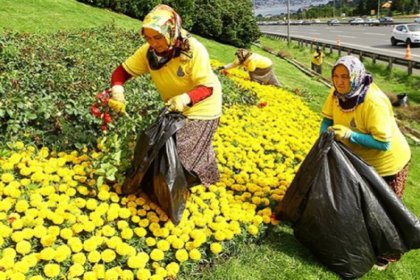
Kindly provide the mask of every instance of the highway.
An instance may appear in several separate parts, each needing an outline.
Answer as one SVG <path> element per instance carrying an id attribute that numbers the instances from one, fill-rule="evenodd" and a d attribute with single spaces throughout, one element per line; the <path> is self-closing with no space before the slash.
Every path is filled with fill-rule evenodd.
<path id="1" fill-rule="evenodd" d="M 383 26 L 343 25 L 329 26 L 325 24 L 314 24 L 312 25 L 290 25 L 290 36 L 314 40 L 331 44 L 336 44 L 338 40 L 342 46 L 345 46 L 358 49 L 404 58 L 406 50 L 405 44 L 399 44 L 396 46 L 392 46 L 390 42 L 391 33 L 393 25 Z M 287 25 L 261 25 L 259 29 L 263 32 L 278 33 L 276 34 L 287 35 Z M 420 47 L 415 46 L 411 46 L 412 61 L 420 61 Z"/>

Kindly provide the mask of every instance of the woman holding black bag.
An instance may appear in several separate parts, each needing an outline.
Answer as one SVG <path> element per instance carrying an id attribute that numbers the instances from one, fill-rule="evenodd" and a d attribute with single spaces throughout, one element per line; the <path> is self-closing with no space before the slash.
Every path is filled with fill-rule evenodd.
<path id="1" fill-rule="evenodd" d="M 364 66 L 360 60 L 353 56 L 344 56 L 337 60 L 332 70 L 332 78 L 334 85 L 322 109 L 323 120 L 321 126 L 321 132 L 332 129 L 336 140 L 341 142 L 376 170 L 379 175 L 385 180 L 399 198 L 403 196 L 404 189 L 408 173 L 411 152 L 407 142 L 397 125 L 390 100 L 378 87 L 372 80 L 371 75 L 367 73 Z M 377 265 L 385 269 L 389 261 L 399 260 L 399 254 L 378 259 Z"/>
<path id="2" fill-rule="evenodd" d="M 187 119 L 185 126 L 176 132 L 176 148 L 180 159 L 185 169 L 198 177 L 201 183 L 206 186 L 219 181 L 219 174 L 212 145 L 212 139 L 218 125 L 222 110 L 221 86 L 217 76 L 213 73 L 207 51 L 203 45 L 181 28 L 181 18 L 171 7 L 164 5 L 157 5 L 144 19 L 140 33 L 146 41 L 133 55 L 115 69 L 112 75 L 112 93 L 109 105 L 115 112 L 124 112 L 126 104 L 123 85 L 128 79 L 149 73 L 162 99 L 171 111 L 181 112 Z"/>

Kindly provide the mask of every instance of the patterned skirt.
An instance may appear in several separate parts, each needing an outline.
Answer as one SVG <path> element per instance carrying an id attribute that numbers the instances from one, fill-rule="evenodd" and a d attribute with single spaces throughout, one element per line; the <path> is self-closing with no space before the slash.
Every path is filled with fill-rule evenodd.
<path id="1" fill-rule="evenodd" d="M 264 85 L 273 85 L 278 87 L 282 85 L 280 83 L 278 80 L 273 71 L 272 66 L 263 69 L 259 68 L 255 69 L 255 71 L 251 72 L 249 72 L 251 82 L 252 81 L 254 81 Z"/>
<path id="2" fill-rule="evenodd" d="M 212 139 L 219 123 L 219 119 L 211 120 L 195 120 L 187 119 L 185 126 L 176 133 L 176 139 L 177 151 L 184 168 L 196 175 L 197 175 L 201 182 L 206 187 L 219 181 L 220 177 L 218 169 L 214 150 L 212 144 Z"/>
<path id="3" fill-rule="evenodd" d="M 407 178 L 409 169 L 409 162 L 403 169 L 396 174 L 395 175 L 387 176 L 383 177 L 383 178 L 392 189 L 396 195 L 400 198 L 402 198 L 404 191 Z"/>

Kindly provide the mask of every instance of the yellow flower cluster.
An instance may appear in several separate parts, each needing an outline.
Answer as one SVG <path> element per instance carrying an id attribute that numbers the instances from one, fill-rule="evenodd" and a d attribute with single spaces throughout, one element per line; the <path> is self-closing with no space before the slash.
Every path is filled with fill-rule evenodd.
<path id="1" fill-rule="evenodd" d="M 319 120 L 298 98 L 283 90 L 250 82 L 239 69 L 228 75 L 239 85 L 256 93 L 265 106 L 234 106 L 226 109 L 214 141 L 222 180 L 208 188 L 202 186 L 192 187 L 181 222 L 176 227 L 161 209 L 144 195 L 120 196 L 121 186 L 103 184 L 95 189 L 97 176 L 91 168 L 93 159 L 99 158 L 101 151 L 63 152 L 56 153 L 45 148 L 24 147 L 23 143 L 17 142 L 9 151 L 3 151 L 0 160 L 0 279 L 32 279 L 55 278 L 100 279 L 162 279 L 175 278 L 184 262 L 200 262 L 202 258 L 221 254 L 228 243 L 233 242 L 237 235 L 258 236 L 263 225 L 270 223 L 272 214 L 271 207 L 274 202 L 281 200 L 301 161 L 315 140 L 316 134 L 312 128 L 317 126 Z"/>

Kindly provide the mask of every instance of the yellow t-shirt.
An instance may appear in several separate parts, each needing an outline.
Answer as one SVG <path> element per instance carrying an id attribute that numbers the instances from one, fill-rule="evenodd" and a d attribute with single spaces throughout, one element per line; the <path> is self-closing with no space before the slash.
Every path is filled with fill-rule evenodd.
<path id="1" fill-rule="evenodd" d="M 312 58 L 312 63 L 316 65 L 321 65 L 323 63 L 323 59 L 325 55 L 324 54 L 322 51 L 320 55 L 319 56 L 318 52 L 314 52 Z"/>
<path id="2" fill-rule="evenodd" d="M 350 112 L 342 112 L 339 107 L 337 97 L 333 96 L 334 89 L 332 89 L 322 109 L 322 116 L 333 120 L 334 124 L 341 124 L 357 132 L 367 134 L 371 134 L 375 140 L 386 142 L 390 142 L 390 149 L 387 151 L 383 151 L 367 148 L 358 144 L 351 143 L 346 139 L 341 141 L 361 158 L 369 164 L 374 167 L 380 176 L 387 176 L 394 175 L 403 169 L 410 159 L 411 155 L 409 146 L 405 138 L 397 126 L 394 116 L 392 106 L 387 96 L 373 83 L 370 86 L 363 102 L 357 106 L 355 110 Z"/>
<path id="3" fill-rule="evenodd" d="M 222 110 L 222 98 L 221 85 L 217 77 L 212 70 L 208 53 L 204 46 L 194 38 L 189 38 L 189 41 L 192 54 L 192 58 L 186 60 L 179 57 L 173 58 L 161 68 L 157 70 L 153 70 L 149 65 L 147 58 L 147 51 L 149 47 L 147 43 L 143 45 L 130 57 L 123 63 L 124 69 L 131 75 L 135 77 L 149 72 L 152 78 L 162 99 L 165 103 L 169 99 L 179 94 L 186 93 L 200 85 L 206 86 L 213 89 L 211 96 L 199 102 L 185 110 L 183 114 L 191 119 L 204 119 L 208 120 L 220 117 Z"/>
<path id="4" fill-rule="evenodd" d="M 258 54 L 259 53 L 252 53 L 244 62 L 242 65 L 247 71 L 252 72 L 256 70 L 257 68 L 261 69 L 265 69 L 271 66 L 272 66 L 272 61 L 268 58 Z"/>

